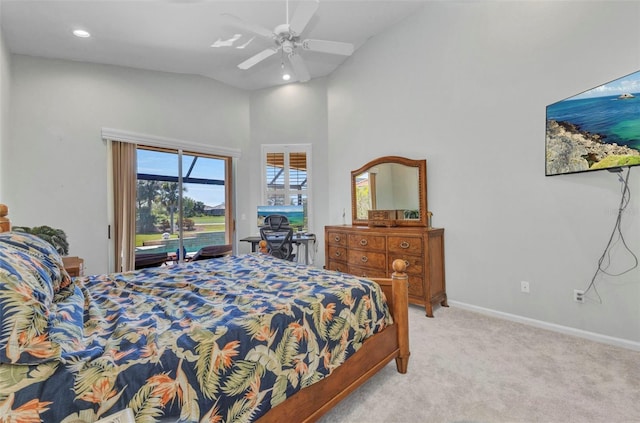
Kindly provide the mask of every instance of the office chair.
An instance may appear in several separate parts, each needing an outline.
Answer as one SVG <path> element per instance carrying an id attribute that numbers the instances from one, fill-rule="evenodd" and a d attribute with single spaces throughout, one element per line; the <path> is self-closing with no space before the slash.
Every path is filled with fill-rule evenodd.
<path id="1" fill-rule="evenodd" d="M 272 229 L 277 230 L 285 227 L 289 227 L 290 225 L 289 221 L 287 217 L 283 215 L 272 214 L 265 217 L 264 221 L 264 225 Z"/>
<path id="2" fill-rule="evenodd" d="M 293 229 L 288 226 L 277 229 L 266 226 L 260 227 L 261 238 L 266 241 L 268 253 L 274 257 L 281 258 L 286 260 L 293 261 L 295 257 L 293 250 Z"/>

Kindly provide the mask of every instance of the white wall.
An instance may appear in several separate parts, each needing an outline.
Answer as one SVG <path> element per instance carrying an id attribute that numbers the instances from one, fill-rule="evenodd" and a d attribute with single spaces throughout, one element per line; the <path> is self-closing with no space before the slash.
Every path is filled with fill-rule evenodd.
<path id="1" fill-rule="evenodd" d="M 327 114 L 326 79 L 320 78 L 303 84 L 295 83 L 274 88 L 256 91 L 251 94 L 251 147 L 243 152 L 243 160 L 249 160 L 252 171 L 240 176 L 239 185 L 245 188 L 238 193 L 239 210 L 247 210 L 245 221 L 240 221 L 238 232 L 240 238 L 257 233 L 256 218 L 256 208 L 261 198 L 261 160 L 260 156 L 262 144 L 312 144 L 312 162 L 313 184 L 311 188 L 313 199 L 313 220 L 311 229 L 318 236 L 317 249 L 314 263 L 320 267 L 324 266 L 324 243 L 323 228 L 327 224 L 329 189 L 327 182 Z M 243 249 L 249 251 L 247 244 Z"/>
<path id="2" fill-rule="evenodd" d="M 597 284 L 603 303 L 576 304 L 572 299 L 574 288 L 584 289 L 590 280 L 613 227 L 621 190 L 616 177 L 607 172 L 550 177 L 544 177 L 545 106 L 640 68 L 640 3 L 632 2 L 426 2 L 424 10 L 370 41 L 328 80 L 330 223 L 341 223 L 341 210 L 350 206 L 349 171 L 378 156 L 393 155 L 427 159 L 429 208 L 434 214 L 434 226 L 445 228 L 447 290 L 450 300 L 640 343 L 640 270 L 615 278 L 604 278 Z M 636 253 L 640 253 L 638 202 L 633 200 L 623 225 L 627 241 Z M 640 193 L 640 169 L 634 168 L 630 180 L 633 195 Z M 614 257 L 614 268 L 620 269 L 631 262 L 618 249 Z M 520 293 L 521 280 L 530 281 L 531 294 Z"/>
<path id="3" fill-rule="evenodd" d="M 11 124 L 9 139 L 2 141 L 5 148 L 1 171 L 10 178 L 3 182 L 4 201 L 9 205 L 13 224 L 26 226 L 47 225 L 65 230 L 70 241 L 70 254 L 84 257 L 87 274 L 107 272 L 107 148 L 101 137 L 101 131 L 104 127 L 225 147 L 237 148 L 247 143 L 249 136 L 249 93 L 201 77 L 137 70 L 119 67 L 45 59 L 14 55 L 12 59 Z M 250 171 L 239 162 L 238 173 Z"/>
<path id="4" fill-rule="evenodd" d="M 3 158 L 4 144 L 8 138 L 9 118 L 10 82 L 10 55 L 5 43 L 2 31 L 0 27 L 0 163 L 3 163 Z M 5 201 L 2 188 L 3 186 L 2 180 L 6 178 L 4 166 L 0 166 L 0 202 Z"/>

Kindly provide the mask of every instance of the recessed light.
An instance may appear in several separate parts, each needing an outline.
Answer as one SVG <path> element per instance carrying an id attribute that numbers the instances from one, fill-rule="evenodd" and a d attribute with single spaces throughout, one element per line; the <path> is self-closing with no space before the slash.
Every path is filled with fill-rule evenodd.
<path id="1" fill-rule="evenodd" d="M 77 37 L 83 38 L 87 38 L 91 36 L 91 35 L 88 31 L 80 29 L 77 29 L 73 31 L 73 34 Z"/>

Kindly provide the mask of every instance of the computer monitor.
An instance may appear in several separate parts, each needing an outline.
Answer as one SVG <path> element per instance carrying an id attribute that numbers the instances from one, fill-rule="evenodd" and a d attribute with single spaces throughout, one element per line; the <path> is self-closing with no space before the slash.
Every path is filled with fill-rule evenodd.
<path id="1" fill-rule="evenodd" d="M 291 226 L 295 228 L 304 228 L 304 206 L 300 205 L 286 205 L 282 206 L 257 206 L 257 220 L 258 228 L 264 225 L 264 220 L 266 216 L 275 214 L 279 215 L 283 215 L 287 217 Z"/>

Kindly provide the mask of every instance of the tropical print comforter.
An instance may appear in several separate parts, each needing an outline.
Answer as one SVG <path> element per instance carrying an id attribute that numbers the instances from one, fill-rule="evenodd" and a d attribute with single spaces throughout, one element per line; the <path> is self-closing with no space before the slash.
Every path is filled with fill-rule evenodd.
<path id="1" fill-rule="evenodd" d="M 50 251 L 41 254 L 14 241 L 16 236 L 0 237 L 0 422 L 92 422 L 128 407 L 134 411 L 136 422 L 153 422 L 170 415 L 182 422 L 251 422 L 299 390 L 326 377 L 360 347 L 366 338 L 388 326 L 391 319 L 381 291 L 376 284 L 345 274 L 304 266 L 257 253 L 124 273 L 69 279 Z"/>

